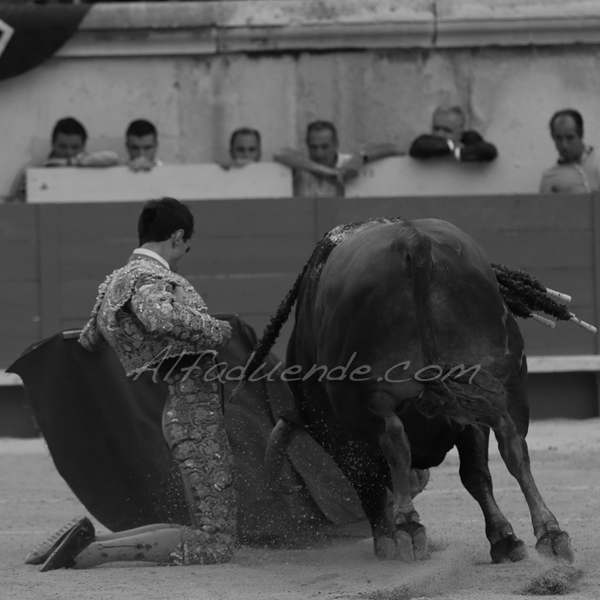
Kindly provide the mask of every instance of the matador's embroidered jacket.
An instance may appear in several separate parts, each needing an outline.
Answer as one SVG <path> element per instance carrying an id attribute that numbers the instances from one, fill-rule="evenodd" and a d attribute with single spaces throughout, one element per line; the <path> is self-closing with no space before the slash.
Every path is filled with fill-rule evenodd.
<path id="1" fill-rule="evenodd" d="M 79 343 L 88 350 L 95 350 L 106 342 L 115 350 L 128 376 L 135 374 L 170 357 L 175 357 L 185 354 L 198 354 L 217 347 L 222 341 L 222 334 L 217 320 L 208 315 L 206 305 L 200 296 L 186 279 L 176 274 L 151 257 L 134 254 L 125 266 L 115 271 L 100 285 L 97 299 L 90 318 L 79 338 Z"/>

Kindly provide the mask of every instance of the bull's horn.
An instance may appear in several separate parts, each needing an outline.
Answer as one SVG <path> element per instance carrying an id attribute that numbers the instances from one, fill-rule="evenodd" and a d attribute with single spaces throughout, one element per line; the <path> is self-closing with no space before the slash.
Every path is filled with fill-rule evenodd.
<path id="1" fill-rule="evenodd" d="M 535 320 L 547 326 L 547 327 L 554 328 L 555 326 L 555 322 L 551 320 L 545 318 L 535 313 L 531 313 L 531 317 Z"/>
<path id="2" fill-rule="evenodd" d="M 275 490 L 279 487 L 280 479 L 282 472 L 287 448 L 292 439 L 297 428 L 290 422 L 280 419 L 270 434 L 265 455 L 265 463 L 269 481 L 269 485 Z"/>
<path id="3" fill-rule="evenodd" d="M 563 302 L 570 302 L 572 299 L 572 297 L 566 294 L 553 290 L 549 288 L 546 288 L 546 293 L 550 296 L 554 297 Z"/>
<path id="4" fill-rule="evenodd" d="M 597 328 L 594 326 L 576 317 L 574 313 L 569 313 L 570 317 L 570 320 L 587 330 L 593 333 L 597 333 Z"/>

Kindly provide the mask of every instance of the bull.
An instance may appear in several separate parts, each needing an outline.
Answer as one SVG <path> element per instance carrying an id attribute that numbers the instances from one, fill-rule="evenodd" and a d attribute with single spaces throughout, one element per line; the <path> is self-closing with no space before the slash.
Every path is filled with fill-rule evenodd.
<path id="1" fill-rule="evenodd" d="M 270 326 L 273 338 L 296 300 L 295 325 L 288 345 L 286 377 L 295 397 L 296 411 L 283 416 L 271 434 L 267 451 L 267 464 L 276 471 L 286 446 L 298 427 L 304 428 L 323 446 L 355 488 L 372 530 L 376 557 L 411 562 L 428 556 L 426 530 L 413 502 L 421 481 L 417 476 L 440 464 L 454 446 L 459 452 L 461 482 L 482 508 L 492 562 L 520 561 L 527 556 L 526 547 L 496 503 L 488 463 L 489 432 L 493 429 L 502 459 L 522 490 L 530 511 L 538 553 L 558 561 L 574 562 L 571 540 L 543 500 L 531 472 L 526 437 L 530 418 L 526 388 L 527 365 L 521 333 L 501 294 L 496 276 L 479 244 L 453 225 L 442 220 L 377 219 L 334 229 L 319 244 Z M 391 490 L 391 510 L 388 506 L 386 487 Z"/>

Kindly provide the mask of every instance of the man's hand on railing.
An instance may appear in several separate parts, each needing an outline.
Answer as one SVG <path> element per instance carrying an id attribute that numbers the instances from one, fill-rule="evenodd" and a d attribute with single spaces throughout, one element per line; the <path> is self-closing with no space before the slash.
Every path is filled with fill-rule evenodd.
<path id="1" fill-rule="evenodd" d="M 364 165 L 363 157 L 359 154 L 354 154 L 343 166 L 338 169 L 343 183 L 348 181 L 359 176 L 360 172 Z"/>
<path id="2" fill-rule="evenodd" d="M 156 162 L 144 156 L 141 156 L 129 161 L 128 164 L 129 169 L 135 172 L 148 172 L 152 170 L 156 166 Z"/>

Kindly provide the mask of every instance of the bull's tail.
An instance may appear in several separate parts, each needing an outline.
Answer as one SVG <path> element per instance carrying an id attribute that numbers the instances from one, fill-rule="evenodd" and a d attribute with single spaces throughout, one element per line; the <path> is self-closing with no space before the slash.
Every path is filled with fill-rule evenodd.
<path id="1" fill-rule="evenodd" d="M 307 272 L 318 278 L 323 267 L 333 249 L 344 237 L 359 228 L 363 223 L 354 223 L 349 225 L 339 226 L 326 233 L 315 247 L 309 259 L 305 264 L 290 290 L 280 304 L 276 312 L 270 319 L 260 339 L 255 346 L 252 359 L 245 372 L 244 377 L 233 393 L 236 394 L 241 385 L 262 363 L 271 350 L 280 333 L 282 327 L 287 321 L 298 296 L 302 282 Z"/>
<path id="2" fill-rule="evenodd" d="M 367 224 L 378 222 L 400 221 L 400 218 L 385 219 L 379 218 L 361 222 L 341 225 L 327 232 L 318 243 L 312 253 L 292 287 L 267 325 L 260 339 L 255 346 L 252 359 L 245 372 L 244 377 L 233 393 L 235 395 L 244 381 L 259 367 L 272 348 L 280 333 L 281 329 L 288 319 L 293 306 L 297 299 L 302 282 L 306 274 L 310 272 L 312 276 L 318 278 L 320 273 L 333 249 L 344 239 Z"/>
<path id="3" fill-rule="evenodd" d="M 463 427 L 467 425 L 497 427 L 500 419 L 507 412 L 505 388 L 501 382 L 479 365 L 467 367 L 463 365 L 437 365 L 436 378 L 428 381 L 419 380 L 424 384 L 424 388 L 418 396 L 407 399 L 403 407 L 402 412 L 412 408 L 427 418 L 436 418 L 443 417 L 454 424 Z"/>
<path id="4" fill-rule="evenodd" d="M 244 376 L 232 394 L 236 395 L 242 384 L 262 363 L 271 350 L 277 339 L 283 326 L 287 321 L 298 296 L 301 284 L 312 260 L 312 255 L 311 258 L 304 266 L 293 285 L 280 304 L 275 314 L 270 318 L 269 322 L 265 328 L 261 337 L 256 344 L 253 351 L 252 359 L 245 371 Z"/>

